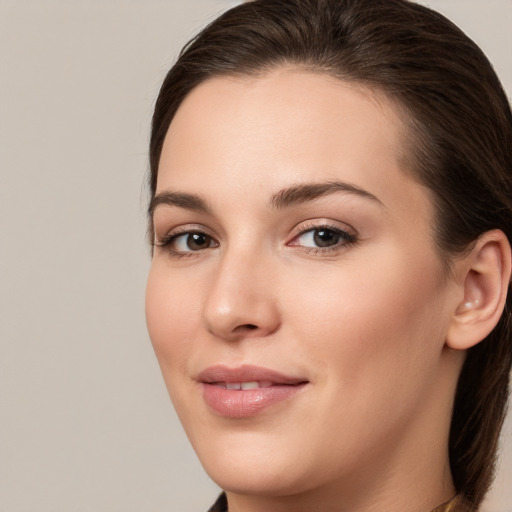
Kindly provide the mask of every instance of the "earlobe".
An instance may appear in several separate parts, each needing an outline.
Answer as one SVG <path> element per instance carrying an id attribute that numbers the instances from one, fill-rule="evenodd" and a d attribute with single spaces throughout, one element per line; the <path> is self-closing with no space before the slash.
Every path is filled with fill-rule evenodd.
<path id="1" fill-rule="evenodd" d="M 460 283 L 462 300 L 457 303 L 447 335 L 446 343 L 451 349 L 464 350 L 470 348 L 486 338 L 498 323 L 504 308 L 511 274 L 511 249 L 508 239 L 501 230 L 492 230 L 481 235 L 468 255 L 456 262 L 458 278 Z"/>

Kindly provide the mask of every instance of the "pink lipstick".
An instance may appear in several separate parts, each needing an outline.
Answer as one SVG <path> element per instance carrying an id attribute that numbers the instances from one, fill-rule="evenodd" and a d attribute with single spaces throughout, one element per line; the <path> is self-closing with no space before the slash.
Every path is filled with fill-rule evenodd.
<path id="1" fill-rule="evenodd" d="M 255 415 L 263 409 L 282 401 L 290 398 L 303 389 L 308 383 L 307 379 L 289 376 L 264 368 L 246 365 L 236 368 L 231 368 L 219 365 L 208 368 L 198 375 L 197 380 L 202 386 L 204 400 L 211 410 L 224 417 L 237 418 L 249 417 Z"/>

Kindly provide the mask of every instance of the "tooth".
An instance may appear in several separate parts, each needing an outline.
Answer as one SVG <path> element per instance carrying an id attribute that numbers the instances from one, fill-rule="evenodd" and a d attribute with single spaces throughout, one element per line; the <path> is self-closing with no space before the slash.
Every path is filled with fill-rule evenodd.
<path id="1" fill-rule="evenodd" d="M 260 387 L 260 386 L 259 382 L 255 381 L 251 381 L 249 382 L 245 382 L 241 383 L 241 389 L 244 390 L 256 389 Z"/>
<path id="2" fill-rule="evenodd" d="M 272 386 L 272 382 L 270 381 L 261 381 L 259 384 L 260 387 L 263 388 L 267 388 Z"/>
<path id="3" fill-rule="evenodd" d="M 226 383 L 226 389 L 231 390 L 239 390 L 242 388 L 240 383 Z"/>

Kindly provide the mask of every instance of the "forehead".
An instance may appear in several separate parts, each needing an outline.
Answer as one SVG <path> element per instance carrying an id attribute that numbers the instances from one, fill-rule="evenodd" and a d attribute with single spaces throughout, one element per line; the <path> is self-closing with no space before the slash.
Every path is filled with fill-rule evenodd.
<path id="1" fill-rule="evenodd" d="M 163 147 L 157 184 L 157 191 L 172 187 L 185 188 L 199 193 L 218 194 L 263 191 L 268 195 L 277 189 L 288 186 L 291 180 L 295 183 L 343 179 L 390 201 L 396 201 L 405 193 L 426 194 L 425 190 L 406 175 L 401 166 L 404 127 L 395 104 L 384 95 L 361 85 L 342 81 L 327 75 L 296 69 L 283 68 L 255 77 L 223 77 L 210 79 L 194 89 L 180 106 L 170 126 Z M 417 187 L 413 192 L 406 187 Z"/>

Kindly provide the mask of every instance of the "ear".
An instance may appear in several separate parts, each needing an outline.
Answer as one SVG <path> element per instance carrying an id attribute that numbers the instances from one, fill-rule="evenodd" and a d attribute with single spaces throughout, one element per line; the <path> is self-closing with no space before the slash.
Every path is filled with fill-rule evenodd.
<path id="1" fill-rule="evenodd" d="M 502 314 L 505 304 L 511 272 L 511 249 L 508 239 L 501 230 L 493 230 L 484 233 L 477 240 L 473 248 L 464 258 L 455 261 L 454 275 L 460 289 L 459 298 L 447 333 L 446 342 L 447 346 L 453 349 L 464 350 L 475 345 L 487 337 L 497 324 Z"/>

